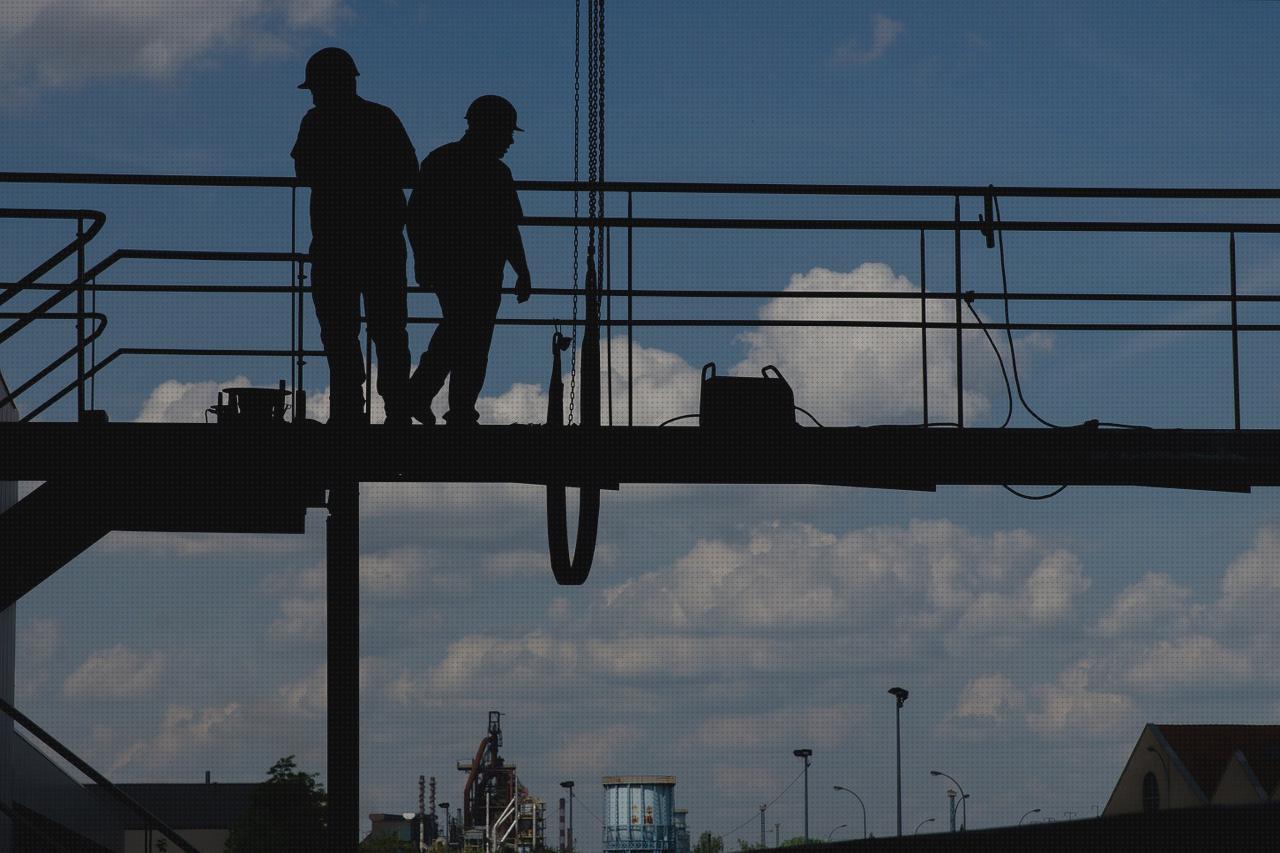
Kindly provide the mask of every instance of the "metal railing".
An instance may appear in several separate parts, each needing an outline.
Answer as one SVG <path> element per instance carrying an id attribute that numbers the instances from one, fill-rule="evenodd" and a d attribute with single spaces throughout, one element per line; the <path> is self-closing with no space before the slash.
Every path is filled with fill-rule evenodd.
<path id="1" fill-rule="evenodd" d="M 520 181 L 521 192 L 568 193 L 600 189 L 611 202 L 625 201 L 626 215 L 602 216 L 595 220 L 569 216 L 525 216 L 523 225 L 538 228 L 602 227 L 625 232 L 625 285 L 616 291 L 609 275 L 602 275 L 600 328 L 627 330 L 627 424 L 634 423 L 634 330 L 645 327 L 792 327 L 908 329 L 920 331 L 923 424 L 929 422 L 928 331 L 953 329 L 957 423 L 964 426 L 963 333 L 977 331 L 1165 331 L 1230 333 L 1231 338 L 1234 427 L 1241 428 L 1239 336 L 1242 332 L 1280 332 L 1280 323 L 1239 323 L 1239 303 L 1280 303 L 1280 295 L 1238 293 L 1236 270 L 1236 234 L 1280 234 L 1280 223 L 1237 221 L 1100 221 L 1071 219 L 992 221 L 992 198 L 1258 201 L 1280 199 L 1280 189 L 816 185 L 721 183 Z M 289 252 L 190 251 L 119 249 L 89 268 L 83 264 L 84 244 L 101 230 L 102 215 L 92 211 L 70 211 L 94 224 L 71 245 L 19 281 L 5 285 L 0 304 L 22 291 L 51 290 L 55 293 L 36 310 L 45 312 L 75 292 L 78 312 L 59 316 L 77 320 L 79 355 L 102 334 L 106 317 L 84 309 L 84 291 L 144 293 L 291 293 L 289 348 L 168 348 L 120 347 L 87 368 L 79 364 L 76 379 L 23 416 L 28 421 L 76 389 L 83 413 L 86 383 L 124 355 L 290 357 L 294 392 L 303 390 L 306 359 L 321 354 L 304 346 L 307 255 L 297 250 L 297 180 L 277 177 L 134 175 L 0 172 L 0 183 L 262 188 L 289 190 L 290 244 Z M 635 229 L 900 231 L 919 235 L 920 292 L 658 289 L 633 287 Z M 1228 274 L 1223 293 L 1060 292 L 1016 293 L 964 290 L 962 234 L 975 231 L 985 235 L 989 248 L 998 234 L 1022 232 L 1191 234 L 1227 236 Z M 634 216 L 636 195 L 727 195 L 936 198 L 951 204 L 950 218 L 850 219 Z M 919 320 L 635 317 L 636 299 L 727 299 L 912 299 L 920 305 Z M 1231 322 L 1004 322 L 963 319 L 964 306 L 990 300 L 1054 302 L 1158 302 L 1227 304 Z M 182 261 L 281 261 L 294 265 L 289 285 L 98 284 L 97 277 L 123 259 Z M 953 290 L 927 290 L 925 241 L 929 232 L 951 234 L 954 242 Z M 72 254 L 78 253 L 77 278 L 65 286 L 37 281 Z M 497 323 L 509 326 L 571 325 L 572 321 L 549 317 L 503 318 Z M 954 304 L 954 320 L 929 319 L 926 310 L 930 301 Z M 986 215 L 975 220 L 961 219 L 961 200 L 983 200 Z M 533 296 L 569 296 L 574 287 L 539 287 Z M 69 211 L 0 211 L 10 217 L 23 213 L 49 218 Z M 31 319 L 20 318 L 0 335 L 3 342 Z M 624 300 L 625 318 L 613 318 L 613 297 Z M 54 370 L 54 364 L 20 387 L 22 392 Z M 608 369 L 610 426 L 613 422 L 612 369 Z M 409 323 L 434 325 L 440 318 L 416 316 Z M 100 323 L 90 336 L 83 331 L 86 318 Z M 294 418 L 305 417 L 305 407 L 297 405 Z"/>

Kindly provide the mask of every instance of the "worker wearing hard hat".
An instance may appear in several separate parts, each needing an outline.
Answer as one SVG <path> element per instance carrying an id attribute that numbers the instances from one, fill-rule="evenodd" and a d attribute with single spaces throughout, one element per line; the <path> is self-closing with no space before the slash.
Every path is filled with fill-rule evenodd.
<path id="1" fill-rule="evenodd" d="M 378 392 L 383 398 L 388 422 L 407 426 L 409 357 L 406 318 L 405 187 L 412 185 L 417 173 L 417 153 L 394 111 L 356 95 L 357 67 L 348 52 L 334 46 L 316 52 L 307 63 L 305 79 L 298 88 L 310 90 L 315 105 L 302 120 L 292 155 L 299 180 L 310 187 L 311 254 L 313 299 L 330 370 L 330 422 L 349 424 L 364 422 L 364 366 L 359 341 L 361 297 L 378 360 Z"/>
<path id="2" fill-rule="evenodd" d="M 409 201 L 408 231 L 414 254 L 417 283 L 436 294 L 443 316 L 410 382 L 411 414 L 423 423 L 436 422 L 430 406 L 447 378 L 450 382 L 447 421 L 451 426 L 477 423 L 476 402 L 482 389 L 493 331 L 498 312 L 505 268 L 509 262 L 516 273 L 517 302 L 526 302 L 531 293 L 531 279 L 518 226 L 522 211 L 510 169 L 500 160 L 512 144 L 518 127 L 515 108 L 504 98 L 488 94 L 475 100 L 466 113 L 468 128 L 463 138 L 434 150 L 422 163 L 417 183 Z"/>

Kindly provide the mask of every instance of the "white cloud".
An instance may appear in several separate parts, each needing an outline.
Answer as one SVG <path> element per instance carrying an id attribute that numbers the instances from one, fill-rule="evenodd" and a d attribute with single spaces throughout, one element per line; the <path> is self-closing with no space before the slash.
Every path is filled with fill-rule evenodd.
<path id="1" fill-rule="evenodd" d="M 162 383 L 152 391 L 135 420 L 140 423 L 203 423 L 206 419 L 206 410 L 216 404 L 219 392 L 227 388 L 252 386 L 252 382 L 246 377 L 242 375 L 227 380 L 188 383 L 172 379 Z M 215 419 L 210 414 L 207 419 L 211 422 Z"/>
<path id="2" fill-rule="evenodd" d="M 600 772 L 614 767 L 621 756 L 643 738 L 644 732 L 636 726 L 624 724 L 615 724 L 607 727 L 580 732 L 572 736 L 566 744 L 553 753 L 552 764 L 559 772 Z"/>
<path id="3" fill-rule="evenodd" d="M 222 50 L 252 55 L 278 55 L 288 51 L 290 38 L 297 29 L 326 29 L 346 11 L 340 0 L 18 0 L 0 6 L 0 89 L 11 97 L 31 96 L 44 90 L 82 85 L 118 77 L 134 77 L 158 80 L 167 79 L 196 60 Z"/>
<path id="4" fill-rule="evenodd" d="M 1088 671 L 1092 664 L 1090 660 L 1082 660 L 1062 672 L 1057 683 L 1040 685 L 1032 688 L 1030 692 L 1039 703 L 1038 709 L 1026 715 L 1026 722 L 1031 730 L 1043 735 L 1080 734 L 1103 736 L 1132 735 L 1138 724 L 1138 709 L 1128 697 L 1118 693 L 1088 690 Z"/>
<path id="5" fill-rule="evenodd" d="M 834 747 L 845 742 L 852 736 L 855 726 L 867 717 L 865 708 L 848 706 L 830 706 L 826 707 L 795 707 L 778 709 L 767 713 L 736 716 L 713 716 L 705 718 L 699 726 L 693 738 L 697 749 L 719 754 L 741 750 L 775 747 L 799 741 L 825 747 Z"/>
<path id="6" fill-rule="evenodd" d="M 998 721 L 1008 718 L 1011 713 L 1021 711 L 1025 706 L 1025 696 L 1006 675 L 995 674 L 974 679 L 967 684 L 951 716 L 956 719 Z"/>
<path id="7" fill-rule="evenodd" d="M 276 690 L 276 698 L 281 706 L 289 715 L 322 716 L 327 713 L 327 665 L 322 664 L 308 676 L 298 681 L 283 685 Z M 361 660 L 362 689 L 367 676 L 365 660 Z"/>
<path id="8" fill-rule="evenodd" d="M 116 757 L 109 769 L 114 772 L 131 765 L 152 769 L 172 766 L 180 762 L 193 750 L 208 744 L 239 712 L 242 706 L 233 702 L 224 706 L 203 708 L 198 714 L 190 707 L 172 706 L 168 708 L 159 732 L 151 738 L 134 742 Z"/>
<path id="9" fill-rule="evenodd" d="M 1130 586 L 1118 595 L 1108 610 L 1097 622 L 1097 632 L 1103 636 L 1112 637 L 1143 632 L 1164 624 L 1186 611 L 1191 592 L 1188 588 L 1178 584 L 1167 574 L 1149 572 L 1138 582 Z"/>
<path id="10" fill-rule="evenodd" d="M 144 656 L 122 644 L 110 648 L 95 652 L 68 677 L 62 687 L 63 696 L 72 700 L 126 700 L 143 698 L 152 690 L 165 666 L 167 656 L 158 651 Z"/>
<path id="11" fill-rule="evenodd" d="M 837 64 L 868 64 L 882 57 L 890 48 L 904 29 L 904 25 L 880 13 L 874 13 L 872 17 L 872 36 L 870 45 L 863 49 L 861 39 L 855 39 L 835 49 L 832 56 L 832 61 Z"/>
<path id="12" fill-rule="evenodd" d="M 1224 647 L 1216 640 L 1208 636 L 1198 635 L 1173 640 L 1162 640 L 1144 652 L 1140 661 L 1128 670 L 1125 678 L 1135 687 L 1147 691 L 1160 692 L 1191 688 L 1213 687 L 1241 683 L 1251 676 L 1253 668 L 1247 656 Z"/>
<path id="13" fill-rule="evenodd" d="M 736 375 L 758 375 L 763 366 L 774 364 L 792 385 L 798 405 L 810 411 L 825 425 L 919 422 L 922 406 L 921 348 L 919 330 L 896 328 L 799 328 L 764 325 L 741 336 L 749 345 L 748 355 L 731 372 Z M 761 320 L 799 320 L 919 322 L 918 299 L 779 298 L 759 310 Z M 847 273 L 818 268 L 792 276 L 787 292 L 873 292 L 918 293 L 917 286 L 882 263 L 865 263 Z M 956 416 L 954 347 L 930 346 L 928 352 L 931 421 L 952 421 Z M 969 370 L 964 401 L 967 424 L 990 410 L 989 397 L 972 386 L 976 371 Z M 932 300 L 926 313 L 930 322 L 949 322 L 948 306 Z M 987 363 L 966 358 L 968 365 Z"/>
<path id="14" fill-rule="evenodd" d="M 407 594 L 429 561 L 420 548 L 404 547 L 382 554 L 361 555 L 359 572 L 361 591 L 373 596 L 395 596 Z"/>

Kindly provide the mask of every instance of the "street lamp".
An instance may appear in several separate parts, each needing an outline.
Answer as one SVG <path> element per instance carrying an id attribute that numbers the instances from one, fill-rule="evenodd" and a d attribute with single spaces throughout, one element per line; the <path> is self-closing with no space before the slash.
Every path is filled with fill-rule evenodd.
<path id="1" fill-rule="evenodd" d="M 865 805 L 858 794 L 847 788 L 842 786 L 836 785 L 833 789 L 847 792 L 854 796 L 857 800 L 862 808 L 863 829 L 864 833 L 864 840 L 867 836 L 867 819 Z"/>
<path id="2" fill-rule="evenodd" d="M 1021 825 L 1027 816 L 1041 812 L 1041 808 L 1036 808 L 1027 812 L 1020 818 L 1019 825 Z"/>
<path id="3" fill-rule="evenodd" d="M 807 774 L 810 763 L 810 758 L 814 752 L 810 749 L 797 749 L 793 751 L 793 755 L 802 759 L 804 764 L 804 836 L 806 844 L 809 839 L 808 828 L 809 830 L 808 787 Z"/>
<path id="4" fill-rule="evenodd" d="M 915 829 L 914 834 L 918 834 L 920 827 L 927 823 L 935 822 L 936 818 L 931 817 L 920 822 Z"/>
<path id="5" fill-rule="evenodd" d="M 887 692 L 896 698 L 896 716 L 895 721 L 897 757 L 897 836 L 902 836 L 902 803 L 901 756 L 900 711 L 909 695 L 908 691 L 900 687 L 892 687 Z"/>
<path id="6" fill-rule="evenodd" d="M 1166 803 L 1165 808 L 1171 808 L 1171 783 L 1169 769 L 1168 765 L 1162 755 L 1152 746 L 1147 746 L 1146 751 L 1155 755 L 1160 761 L 1164 769 L 1166 780 L 1166 788 L 1165 797 Z"/>
<path id="7" fill-rule="evenodd" d="M 842 828 L 846 828 L 848 824 L 841 824 L 841 825 L 834 827 L 831 831 L 828 836 L 827 841 L 830 842 L 834 832 Z"/>
<path id="8" fill-rule="evenodd" d="M 951 781 L 959 790 L 961 798 L 962 812 L 962 816 L 961 831 L 967 830 L 967 803 L 968 795 L 964 792 L 962 787 L 959 782 L 952 777 L 939 771 L 931 770 L 930 775 L 932 776 L 945 778 Z"/>
<path id="9" fill-rule="evenodd" d="M 569 790 L 569 815 L 567 841 L 566 845 L 570 853 L 574 850 L 573 819 L 574 781 L 570 780 L 561 782 L 560 786 Z"/>

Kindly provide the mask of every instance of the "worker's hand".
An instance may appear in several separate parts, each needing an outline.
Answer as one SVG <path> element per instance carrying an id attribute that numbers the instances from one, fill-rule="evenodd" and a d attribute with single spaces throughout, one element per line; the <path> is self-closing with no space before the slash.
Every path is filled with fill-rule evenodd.
<path id="1" fill-rule="evenodd" d="M 518 303 L 524 303 L 530 299 L 532 286 L 531 277 L 527 271 L 517 276 L 516 287 L 516 295 Z"/>

